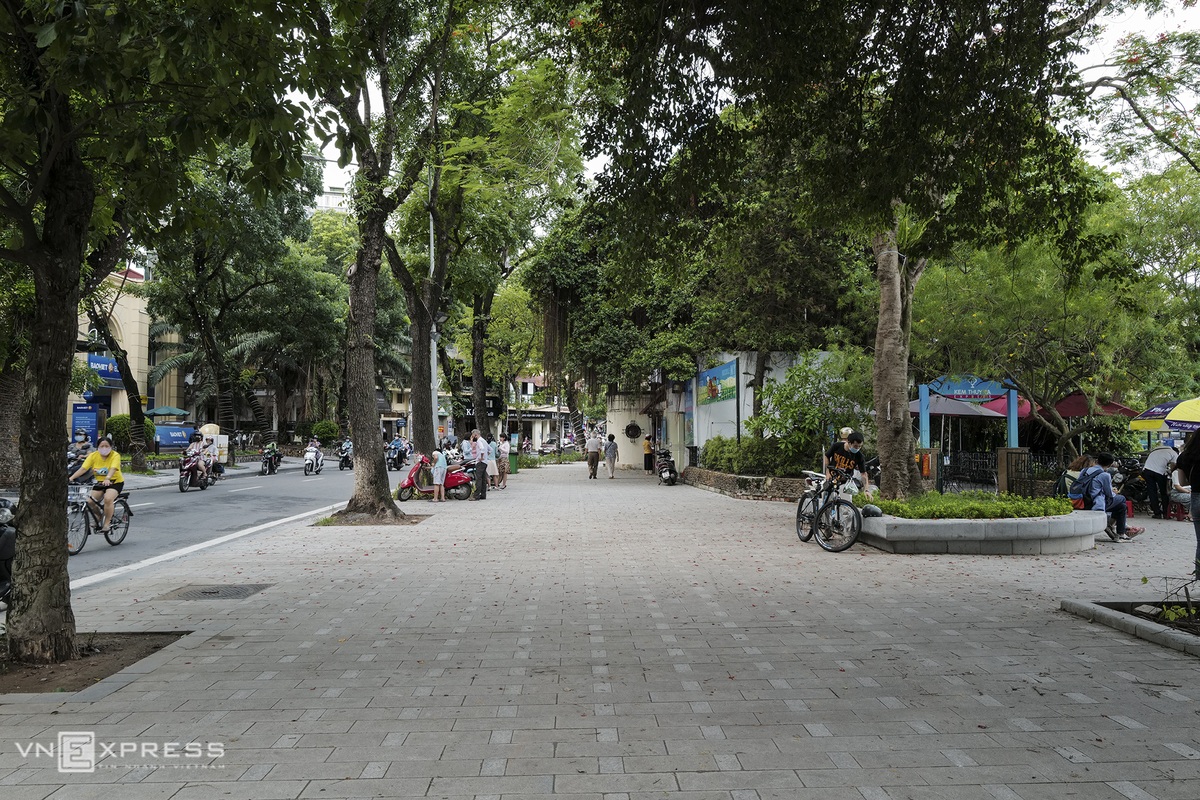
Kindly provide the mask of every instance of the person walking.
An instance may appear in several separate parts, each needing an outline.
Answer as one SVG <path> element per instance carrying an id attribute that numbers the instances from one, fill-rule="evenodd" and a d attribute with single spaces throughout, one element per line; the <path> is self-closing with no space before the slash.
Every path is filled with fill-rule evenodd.
<path id="1" fill-rule="evenodd" d="M 1192 475 L 1200 474 L 1197 469 L 1197 464 L 1200 460 L 1200 437 L 1195 433 L 1191 433 L 1177 461 L 1177 470 L 1181 479 L 1180 485 L 1190 487 L 1192 483 Z M 1193 491 L 1191 495 L 1191 515 L 1197 542 L 1194 566 L 1195 570 L 1194 575 L 1200 577 L 1200 509 L 1197 498 L 1200 494 Z"/>
<path id="2" fill-rule="evenodd" d="M 644 466 L 645 474 L 652 475 L 654 471 L 654 446 L 650 435 L 646 435 L 643 443 L 644 457 Z"/>
<path id="3" fill-rule="evenodd" d="M 432 470 L 433 489 L 431 502 L 445 502 L 444 484 L 448 468 L 448 463 L 445 455 L 443 451 L 434 451 L 434 464 Z"/>
<path id="4" fill-rule="evenodd" d="M 1171 471 L 1171 466 L 1176 460 L 1178 453 L 1172 448 L 1165 445 L 1159 445 L 1148 454 L 1142 473 L 1144 478 L 1148 484 L 1149 492 L 1149 502 L 1153 519 L 1164 519 L 1169 501 L 1168 496 L 1168 476 Z"/>
<path id="5" fill-rule="evenodd" d="M 603 444 L 598 433 L 593 431 L 591 435 L 585 442 L 585 449 L 589 474 L 588 479 L 596 479 L 599 464 L 600 454 Z"/>
<path id="6" fill-rule="evenodd" d="M 472 456 L 475 463 L 476 493 L 470 500 L 485 500 L 488 486 L 487 465 L 489 450 L 487 443 L 477 429 L 471 432 L 469 444 Z"/>
<path id="7" fill-rule="evenodd" d="M 616 464 L 619 460 L 618 444 L 615 441 L 615 435 L 609 434 L 607 443 L 604 446 L 604 451 L 606 466 L 609 473 L 609 479 L 614 479 Z"/>
<path id="8" fill-rule="evenodd" d="M 505 489 L 509 472 L 509 458 L 511 450 L 509 441 L 506 437 L 505 439 L 500 440 L 497 450 L 497 464 L 499 472 L 499 483 L 497 488 L 501 489 Z"/>

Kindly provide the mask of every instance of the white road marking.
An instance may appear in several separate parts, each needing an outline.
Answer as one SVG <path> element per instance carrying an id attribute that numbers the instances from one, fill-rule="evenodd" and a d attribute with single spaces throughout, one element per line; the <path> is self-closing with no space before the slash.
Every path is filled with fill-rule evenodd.
<path id="1" fill-rule="evenodd" d="M 334 504 L 273 521 L 239 531 L 127 565 L 72 581 L 71 586 L 72 591 L 153 565 L 178 558 L 198 551 L 253 534 L 272 527 L 297 521 L 314 516 L 327 514 L 341 507 L 341 504 Z"/>
<path id="2" fill-rule="evenodd" d="M 132 504 L 128 507 L 132 508 L 136 508 L 145 506 L 154 505 L 154 502 L 146 502 L 144 503 Z"/>
<path id="3" fill-rule="evenodd" d="M 237 489 L 229 490 L 229 493 L 244 491 L 251 489 L 262 488 L 262 485 L 255 486 L 245 487 Z"/>
<path id="4" fill-rule="evenodd" d="M 311 478 L 302 480 L 302 482 L 310 482 L 314 481 L 323 480 L 323 478 L 319 477 L 315 477 L 317 478 Z"/>

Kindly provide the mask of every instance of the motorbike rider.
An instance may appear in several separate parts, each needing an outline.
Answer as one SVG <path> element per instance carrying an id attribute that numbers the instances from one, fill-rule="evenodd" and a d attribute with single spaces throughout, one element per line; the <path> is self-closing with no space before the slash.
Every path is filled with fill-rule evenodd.
<path id="1" fill-rule="evenodd" d="M 220 476 L 222 471 L 220 464 L 220 459 L 219 448 L 213 436 L 210 435 L 205 437 L 204 444 L 204 459 L 207 464 L 209 470 Z"/>
<path id="2" fill-rule="evenodd" d="M 114 502 L 123 490 L 124 482 L 121 470 L 121 455 L 112 448 L 112 442 L 106 438 L 99 441 L 97 449 L 86 457 L 78 470 L 69 477 L 71 481 L 77 480 L 91 469 L 98 480 L 93 487 L 88 501 L 94 510 L 102 500 L 103 504 L 103 522 L 99 533 L 108 533 L 114 511 Z"/>
<path id="3" fill-rule="evenodd" d="M 199 432 L 194 432 L 190 438 L 189 445 L 185 451 L 185 456 L 201 456 L 198 462 L 198 466 L 200 471 L 200 477 L 202 481 L 207 478 L 208 468 L 207 460 L 204 456 L 206 448 L 203 437 Z"/>
<path id="4" fill-rule="evenodd" d="M 264 448 L 264 453 L 269 456 L 274 461 L 276 468 L 280 464 L 281 458 L 277 444 L 274 440 L 267 442 Z"/>
<path id="5" fill-rule="evenodd" d="M 353 457 L 353 441 L 347 436 L 341 443 L 339 447 L 339 457 Z"/>
<path id="6" fill-rule="evenodd" d="M 316 453 L 315 468 L 320 469 L 323 465 L 323 455 L 320 442 L 317 438 L 313 437 L 307 445 L 308 448 L 314 448 Z"/>

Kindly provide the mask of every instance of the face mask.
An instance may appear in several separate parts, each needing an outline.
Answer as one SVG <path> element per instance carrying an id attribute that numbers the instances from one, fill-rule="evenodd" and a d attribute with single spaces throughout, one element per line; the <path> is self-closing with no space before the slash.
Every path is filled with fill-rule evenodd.
<path id="1" fill-rule="evenodd" d="M 861 450 L 861 446 L 850 446 L 849 449 L 851 453 L 857 453 Z"/>
<path id="2" fill-rule="evenodd" d="M 84 441 L 85 437 L 83 436 L 75 436 L 73 441 L 80 442 Z"/>
<path id="3" fill-rule="evenodd" d="M 107 447 L 98 447 L 98 453 L 102 456 L 107 457 L 111 452 L 111 448 Z"/>

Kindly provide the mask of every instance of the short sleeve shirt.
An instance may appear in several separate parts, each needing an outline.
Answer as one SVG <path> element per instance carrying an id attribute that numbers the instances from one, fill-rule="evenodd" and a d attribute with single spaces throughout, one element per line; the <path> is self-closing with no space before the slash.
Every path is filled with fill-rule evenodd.
<path id="1" fill-rule="evenodd" d="M 592 437 L 585 442 L 585 450 L 588 452 L 599 452 L 602 445 L 601 440 L 597 437 Z"/>
<path id="2" fill-rule="evenodd" d="M 615 458 L 618 454 L 618 446 L 616 441 L 604 443 L 604 453 L 606 458 Z"/>
<path id="3" fill-rule="evenodd" d="M 121 455 L 113 449 L 106 458 L 101 457 L 98 451 L 94 451 L 86 457 L 82 465 L 83 469 L 90 469 L 99 480 L 108 480 L 114 483 L 123 483 L 123 476 L 121 470 Z"/>
<path id="4" fill-rule="evenodd" d="M 850 451 L 845 442 L 838 442 L 830 448 L 826 455 L 830 466 L 847 471 L 857 470 L 865 473 L 865 460 L 861 451 L 854 453 Z"/>

